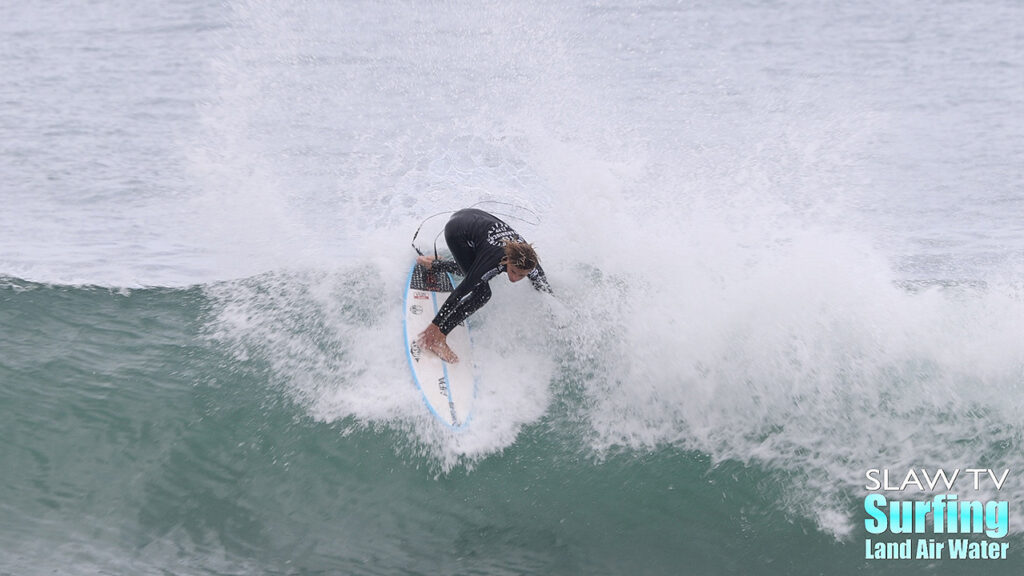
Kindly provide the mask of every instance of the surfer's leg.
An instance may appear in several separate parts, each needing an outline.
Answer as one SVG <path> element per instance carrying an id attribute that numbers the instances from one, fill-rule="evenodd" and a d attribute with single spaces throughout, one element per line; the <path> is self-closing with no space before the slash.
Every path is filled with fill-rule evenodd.
<path id="1" fill-rule="evenodd" d="M 439 314 L 443 319 L 440 324 L 431 323 L 425 331 L 420 334 L 418 339 L 422 346 L 447 362 L 455 364 L 458 360 L 457 356 L 446 343 L 446 336 L 458 325 L 489 301 L 492 293 L 488 285 L 485 281 L 455 304 L 456 308 L 451 314 Z M 444 305 L 449 305 L 447 301 Z"/>
<path id="2" fill-rule="evenodd" d="M 492 293 L 487 282 L 482 282 L 475 288 L 455 304 L 455 310 L 449 314 L 445 314 L 442 305 L 442 311 L 437 315 L 443 319 L 438 326 L 441 332 L 446 335 L 450 333 L 456 326 L 464 321 L 490 300 Z M 447 301 L 444 305 L 448 305 Z"/>
<path id="3" fill-rule="evenodd" d="M 462 271 L 463 276 L 471 267 L 476 258 L 476 251 L 469 241 L 466 232 L 466 228 L 462 218 L 457 215 L 448 221 L 445 228 L 445 240 L 448 247 Z"/>

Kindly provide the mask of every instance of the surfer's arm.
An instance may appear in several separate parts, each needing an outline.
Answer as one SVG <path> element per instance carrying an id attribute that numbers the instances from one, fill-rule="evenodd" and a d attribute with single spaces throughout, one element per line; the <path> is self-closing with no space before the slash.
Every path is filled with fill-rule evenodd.
<path id="1" fill-rule="evenodd" d="M 544 272 L 539 263 L 528 276 L 531 283 L 536 290 L 550 294 L 552 293 L 552 290 Z"/>
<path id="2" fill-rule="evenodd" d="M 447 272 L 462 275 L 463 272 L 455 260 L 448 260 L 436 259 L 431 256 L 419 256 L 417 259 L 418 263 L 430 270 L 435 270 L 441 272 Z"/>

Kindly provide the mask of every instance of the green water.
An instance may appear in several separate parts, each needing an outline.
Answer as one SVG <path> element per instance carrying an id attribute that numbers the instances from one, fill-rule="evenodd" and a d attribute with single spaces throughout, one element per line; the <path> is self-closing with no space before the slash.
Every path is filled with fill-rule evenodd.
<path id="1" fill-rule="evenodd" d="M 732 461 L 712 462 L 706 453 L 669 447 L 645 451 L 617 450 L 598 455 L 586 447 L 584 427 L 573 422 L 582 401 L 570 385 L 556 395 L 546 415 L 524 428 L 512 446 L 446 471 L 400 421 L 392 425 L 364 424 L 351 417 L 330 421 L 312 418 L 260 358 L 240 359 L 206 336 L 205 325 L 214 309 L 202 288 L 113 291 L 99 288 L 44 286 L 10 280 L 2 289 L 0 357 L 2 458 L 0 545 L 5 552 L 0 572 L 12 574 L 74 573 L 197 574 L 728 574 L 966 573 L 1013 574 L 1019 565 L 1015 560 L 986 563 L 864 562 L 863 533 L 839 540 L 793 512 L 788 484 L 795 474 Z M 856 502 L 851 494 L 849 512 L 856 518 Z"/>

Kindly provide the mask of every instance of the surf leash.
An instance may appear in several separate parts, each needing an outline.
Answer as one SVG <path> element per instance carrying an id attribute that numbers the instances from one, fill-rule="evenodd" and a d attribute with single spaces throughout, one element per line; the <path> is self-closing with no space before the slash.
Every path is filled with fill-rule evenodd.
<path id="1" fill-rule="evenodd" d="M 417 228 L 412 238 L 412 246 L 419 256 L 426 256 L 416 245 L 415 242 L 422 228 L 427 221 L 438 216 L 448 214 L 454 213 L 454 211 L 444 211 L 432 215 L 425 218 Z M 438 237 L 440 236 L 440 231 L 435 237 L 433 242 L 434 250 L 434 258 L 438 259 L 436 242 Z"/>
<path id="2" fill-rule="evenodd" d="M 474 204 L 469 208 L 474 208 L 483 204 L 496 204 L 519 209 L 530 214 L 533 218 L 529 220 L 520 216 L 505 213 L 491 212 L 492 214 L 523 222 L 530 225 L 535 226 L 540 225 L 541 219 L 539 215 L 533 210 L 527 207 L 514 203 L 495 200 L 484 200 Z"/>

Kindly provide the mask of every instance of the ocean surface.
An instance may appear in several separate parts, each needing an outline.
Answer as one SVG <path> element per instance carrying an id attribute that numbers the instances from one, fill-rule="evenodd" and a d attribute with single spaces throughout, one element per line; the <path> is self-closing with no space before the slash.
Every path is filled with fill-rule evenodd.
<path id="1" fill-rule="evenodd" d="M 3 3 L 0 22 L 0 575 L 213 575 L 403 574 L 674 575 L 1020 574 L 1024 566 L 1024 5 L 1016 0 L 826 2 L 791 0 L 615 1 L 51 0 Z M 556 293 L 550 298 L 498 277 L 491 303 L 472 318 L 478 393 L 471 429 L 453 434 L 431 417 L 410 377 L 401 343 L 402 287 L 413 254 L 411 235 L 426 217 L 482 202 L 534 242 Z M 1010 470 L 1001 489 L 962 481 L 951 491 L 961 498 L 1009 503 L 1008 558 L 1000 560 L 866 559 L 868 471 L 886 469 L 899 484 L 908 470 Z M 417 245 L 428 249 L 445 219 L 428 219 Z M 931 496 L 912 487 L 889 496 L 922 502 Z"/>

